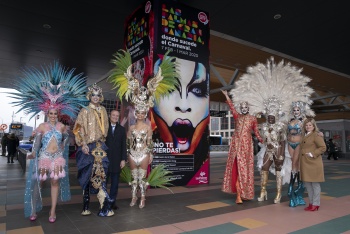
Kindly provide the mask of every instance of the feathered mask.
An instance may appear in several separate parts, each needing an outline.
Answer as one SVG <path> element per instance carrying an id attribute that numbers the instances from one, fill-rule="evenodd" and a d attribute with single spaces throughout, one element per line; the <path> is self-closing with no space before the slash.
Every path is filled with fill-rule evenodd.
<path id="1" fill-rule="evenodd" d="M 73 74 L 75 69 L 68 70 L 55 61 L 53 65 L 50 65 L 39 70 L 35 68 L 27 69 L 23 71 L 23 76 L 20 77 L 20 82 L 15 83 L 14 88 L 20 93 L 9 93 L 11 98 L 18 100 L 11 103 L 15 106 L 19 106 L 20 108 L 17 112 L 23 111 L 27 114 L 32 113 L 31 119 L 42 111 L 46 113 L 51 109 L 55 109 L 62 115 L 67 115 L 71 120 L 75 118 L 81 107 L 84 107 L 87 101 L 85 97 L 86 85 L 86 79 L 82 73 L 75 75 Z"/>
<path id="2" fill-rule="evenodd" d="M 314 90 L 307 85 L 311 79 L 301 74 L 302 69 L 299 69 L 293 66 L 289 63 L 285 64 L 283 60 L 277 64 L 274 61 L 273 57 L 264 64 L 259 63 L 256 65 L 248 68 L 246 73 L 237 81 L 235 87 L 229 92 L 233 97 L 233 101 L 237 109 L 238 109 L 240 103 L 245 101 L 249 102 L 250 113 L 253 115 L 258 115 L 262 113 L 266 115 L 273 115 L 278 118 L 284 116 L 287 118 L 292 107 L 292 103 L 297 101 L 302 102 L 308 105 L 311 105 L 312 101 L 310 97 Z"/>
<path id="3" fill-rule="evenodd" d="M 130 100 L 135 107 L 135 110 L 144 111 L 148 112 L 149 108 L 154 106 L 154 103 L 159 101 L 161 97 L 168 95 L 170 92 L 174 91 L 179 84 L 179 77 L 176 66 L 175 58 L 168 56 L 169 51 L 165 54 L 157 72 L 155 76 L 149 79 L 147 83 L 147 88 L 141 85 L 137 79 L 132 75 L 132 65 L 131 56 L 129 52 L 121 50 L 114 55 L 114 59 L 111 61 L 116 67 L 112 69 L 111 74 L 108 78 L 108 81 L 113 84 L 113 89 L 117 89 L 116 95 L 117 95 L 121 101 L 124 97 L 128 101 Z"/>

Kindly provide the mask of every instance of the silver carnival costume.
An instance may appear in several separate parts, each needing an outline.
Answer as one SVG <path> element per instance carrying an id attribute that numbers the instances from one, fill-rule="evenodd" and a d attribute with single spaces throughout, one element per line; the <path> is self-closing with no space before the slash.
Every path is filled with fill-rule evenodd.
<path id="1" fill-rule="evenodd" d="M 108 80 L 112 83 L 117 90 L 117 95 L 121 100 L 124 99 L 131 102 L 135 109 L 134 114 L 136 118 L 136 123 L 129 128 L 127 139 L 128 156 L 132 179 L 130 180 L 132 200 L 129 206 L 135 206 L 137 199 L 137 192 L 139 188 L 141 196 L 141 201 L 138 208 L 143 208 L 145 205 L 145 199 L 147 187 L 151 184 L 146 178 L 148 164 L 152 162 L 153 155 L 152 128 L 145 123 L 149 109 L 153 107 L 155 102 L 175 89 L 178 84 L 179 77 L 176 70 L 176 65 L 173 58 L 165 54 L 158 70 L 154 72 L 156 75 L 148 80 L 147 87 L 141 86 L 138 80 L 133 76 L 130 52 L 122 51 L 114 55 L 112 62 L 117 66 L 113 70 Z M 157 170 L 152 169 L 152 172 Z"/>

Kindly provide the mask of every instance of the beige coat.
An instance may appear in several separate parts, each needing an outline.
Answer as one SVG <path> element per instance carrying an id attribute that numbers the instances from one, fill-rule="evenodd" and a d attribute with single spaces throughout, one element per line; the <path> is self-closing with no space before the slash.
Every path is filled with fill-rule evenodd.
<path id="1" fill-rule="evenodd" d="M 325 182 L 324 175 L 324 170 L 322 158 L 322 154 L 326 151 L 326 146 L 323 138 L 315 132 L 313 132 L 304 137 L 303 137 L 302 141 L 300 145 L 300 152 L 299 156 L 300 160 L 300 172 L 302 181 L 309 182 Z M 306 154 L 310 152 L 314 157 L 310 157 Z"/>

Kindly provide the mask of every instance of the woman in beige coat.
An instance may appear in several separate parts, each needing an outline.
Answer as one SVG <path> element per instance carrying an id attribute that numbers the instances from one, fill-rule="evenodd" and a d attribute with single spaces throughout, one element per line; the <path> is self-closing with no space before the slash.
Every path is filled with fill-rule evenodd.
<path id="1" fill-rule="evenodd" d="M 304 121 L 303 128 L 304 136 L 300 145 L 300 152 L 299 156 L 300 160 L 300 169 L 301 179 L 305 182 L 305 186 L 308 192 L 309 202 L 309 206 L 304 209 L 307 211 L 315 211 L 319 209 L 320 205 L 320 194 L 321 190 L 320 183 L 325 181 L 324 176 L 324 170 L 322 158 L 322 154 L 326 151 L 326 146 L 323 137 L 317 134 L 318 130 L 315 120 L 311 118 L 309 118 Z"/>

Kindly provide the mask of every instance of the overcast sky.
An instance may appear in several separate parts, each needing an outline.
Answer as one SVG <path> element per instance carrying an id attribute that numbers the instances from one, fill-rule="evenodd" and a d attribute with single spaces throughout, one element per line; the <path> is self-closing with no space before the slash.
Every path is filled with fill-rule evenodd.
<path id="1" fill-rule="evenodd" d="M 10 98 L 7 92 L 17 92 L 16 90 L 12 89 L 10 89 L 0 88 L 0 123 L 3 124 L 7 124 L 8 128 L 4 131 L 8 133 L 8 130 L 10 123 L 15 122 L 20 122 L 25 124 L 29 126 L 35 127 L 35 120 L 34 116 L 29 122 L 29 119 L 31 115 L 27 115 L 23 112 L 16 113 L 19 109 L 18 107 L 14 107 L 10 103 L 14 101 L 14 99 Z M 42 112 L 39 119 L 36 122 L 36 127 L 41 123 L 44 121 L 44 115 Z"/>

